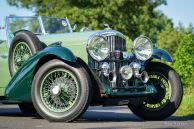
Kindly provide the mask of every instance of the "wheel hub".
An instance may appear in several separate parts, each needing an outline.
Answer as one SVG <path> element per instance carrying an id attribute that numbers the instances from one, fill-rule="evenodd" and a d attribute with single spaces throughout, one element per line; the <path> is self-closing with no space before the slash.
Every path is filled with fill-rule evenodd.
<path id="1" fill-rule="evenodd" d="M 16 59 L 16 63 L 19 67 L 20 66 L 22 59 L 21 57 L 17 57 Z"/>
<path id="2" fill-rule="evenodd" d="M 58 85 L 57 85 L 53 87 L 51 91 L 52 94 L 56 96 L 58 96 L 59 95 L 61 91 L 61 87 Z"/>

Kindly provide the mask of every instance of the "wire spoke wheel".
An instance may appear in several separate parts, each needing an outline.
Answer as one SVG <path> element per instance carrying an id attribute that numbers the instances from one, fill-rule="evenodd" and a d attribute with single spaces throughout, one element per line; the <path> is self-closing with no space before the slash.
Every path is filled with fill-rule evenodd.
<path id="1" fill-rule="evenodd" d="M 24 42 L 19 42 L 15 47 L 13 51 L 13 67 L 14 71 L 17 71 L 27 59 L 31 56 L 32 56 L 32 52 L 28 45 Z"/>
<path id="2" fill-rule="evenodd" d="M 164 107 L 169 103 L 171 95 L 171 87 L 170 83 L 166 77 L 160 73 L 154 72 L 156 73 L 151 73 L 149 74 L 149 78 L 150 82 L 154 85 L 157 91 L 157 94 L 155 94 L 151 96 L 147 97 L 147 98 L 143 103 L 144 107 L 148 110 L 159 110 Z"/>
<path id="3" fill-rule="evenodd" d="M 55 69 L 48 73 L 44 78 L 41 85 L 40 90 L 41 99 L 46 107 L 50 110 L 54 112 L 64 112 L 70 109 L 75 103 L 78 97 L 79 91 L 78 85 L 79 85 L 77 80 L 76 78 L 70 71 L 62 69 Z"/>
<path id="4" fill-rule="evenodd" d="M 40 67 L 36 73 L 33 80 L 31 93 L 32 97 L 32 101 L 35 108 L 40 115 L 44 118 L 50 121 L 63 121 L 67 122 L 72 121 L 76 119 L 84 113 L 88 107 L 91 101 L 92 96 L 92 92 L 91 81 L 87 73 L 83 67 L 78 63 L 74 63 L 68 64 L 66 62 L 56 59 L 54 59 L 47 62 Z"/>

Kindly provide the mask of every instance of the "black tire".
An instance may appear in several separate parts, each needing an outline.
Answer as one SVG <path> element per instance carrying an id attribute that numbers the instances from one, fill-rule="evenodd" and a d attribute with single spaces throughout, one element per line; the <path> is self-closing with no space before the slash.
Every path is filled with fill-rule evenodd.
<path id="1" fill-rule="evenodd" d="M 22 103 L 18 104 L 18 105 L 21 111 L 25 114 L 32 114 L 36 113 L 36 109 L 34 107 L 32 103 Z"/>
<path id="2" fill-rule="evenodd" d="M 89 105 L 92 97 L 91 96 L 92 91 L 90 79 L 88 75 L 83 67 L 77 63 L 72 64 L 70 65 L 62 61 L 55 59 L 54 59 L 50 61 L 41 66 L 40 68 L 35 75 L 32 85 L 31 96 L 32 94 L 32 101 L 35 108 L 40 115 L 44 118 L 50 121 L 65 122 L 73 121 L 85 112 Z M 64 74 L 56 73 L 59 76 L 55 78 L 49 83 L 52 84 L 48 87 L 49 91 L 49 96 L 46 97 L 42 97 L 40 93 L 44 93 L 42 86 L 45 85 L 47 81 L 45 81 L 50 75 L 54 73 L 53 71 L 61 70 L 69 71 L 68 76 L 61 76 Z M 55 111 L 59 109 L 52 110 L 53 108 L 51 102 L 55 104 L 54 98 L 57 97 L 57 101 L 61 103 L 61 105 L 65 105 L 67 101 L 68 96 L 74 97 L 75 96 L 75 99 L 73 99 L 73 104 L 66 110 L 59 111 Z M 77 82 L 76 84 L 77 90 L 73 90 L 71 91 L 76 91 L 77 94 L 74 95 L 74 93 L 67 92 L 63 89 L 65 89 L 61 84 L 67 84 L 67 82 L 68 81 L 70 81 L 69 77 L 69 73 L 71 73 L 71 76 L 75 76 L 73 81 Z M 60 87 L 60 92 L 56 93 L 57 95 L 53 92 L 53 89 L 57 86 L 59 87 L 56 82 L 57 78 L 61 78 L 65 80 L 66 80 L 66 82 L 61 82 L 59 83 Z M 69 95 L 64 96 L 64 94 L 61 98 L 62 93 L 67 94 L 65 93 L 70 93 Z M 69 85 L 67 89 L 69 88 L 71 89 Z M 74 84 L 72 83 L 68 83 L 69 84 Z M 51 100 L 52 97 L 53 101 L 53 102 Z M 49 104 L 51 105 L 49 108 Z M 46 101 L 49 100 L 50 102 Z"/>
<path id="3" fill-rule="evenodd" d="M 149 79 L 155 86 L 158 92 L 154 95 L 148 96 L 146 100 L 139 106 L 128 105 L 131 111 L 136 115 L 141 118 L 145 120 L 162 120 L 169 117 L 170 116 L 177 110 L 182 100 L 183 94 L 183 89 L 181 81 L 179 75 L 170 67 L 165 64 L 157 62 L 152 62 L 147 65 L 146 70 L 151 78 Z M 168 96 L 167 90 L 164 85 L 171 87 L 171 89 L 169 92 L 172 94 Z M 165 101 L 163 101 L 166 95 L 169 98 Z M 157 107 L 156 104 L 158 104 L 158 103 L 162 104 Z M 158 79 L 157 77 L 158 76 L 162 77 Z M 166 82 L 170 82 L 169 83 L 165 83 L 165 81 L 166 79 Z M 158 80 L 160 79 L 162 79 L 163 77 L 163 80 Z M 154 105 L 155 107 L 155 108 L 153 107 Z M 151 106 L 148 105 L 150 104 Z"/>
<path id="4" fill-rule="evenodd" d="M 28 58 L 24 60 L 20 60 L 24 58 L 22 55 L 19 62 L 18 60 L 18 67 L 16 68 L 14 67 L 16 63 L 14 57 L 14 51 L 16 47 L 19 43 L 22 43 L 28 47 L 29 47 L 31 54 L 32 55 L 41 50 L 45 47 L 43 45 L 40 41 L 36 35 L 29 31 L 21 31 L 17 33 L 16 34 L 14 38 L 11 43 L 9 51 L 8 61 L 10 74 L 12 77 L 14 74 L 18 69 Z"/>

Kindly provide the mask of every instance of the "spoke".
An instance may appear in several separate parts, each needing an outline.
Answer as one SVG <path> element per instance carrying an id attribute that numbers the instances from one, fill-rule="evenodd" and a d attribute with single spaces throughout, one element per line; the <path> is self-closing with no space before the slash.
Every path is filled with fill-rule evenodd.
<path id="1" fill-rule="evenodd" d="M 13 56 L 13 65 L 14 71 L 17 71 L 21 66 L 32 54 L 31 50 L 30 49 L 26 43 L 25 42 L 21 42 L 19 43 L 18 43 L 14 49 Z"/>
<path id="2" fill-rule="evenodd" d="M 54 70 L 47 75 L 43 81 L 43 82 L 40 89 L 42 90 L 41 93 L 43 103 L 51 110 L 55 112 L 63 112 L 69 110 L 75 103 L 77 99 L 78 95 L 78 85 L 76 77 L 70 72 L 66 70 L 61 69 L 59 70 Z M 57 90 L 58 88 L 61 90 L 53 92 L 52 89 Z"/>

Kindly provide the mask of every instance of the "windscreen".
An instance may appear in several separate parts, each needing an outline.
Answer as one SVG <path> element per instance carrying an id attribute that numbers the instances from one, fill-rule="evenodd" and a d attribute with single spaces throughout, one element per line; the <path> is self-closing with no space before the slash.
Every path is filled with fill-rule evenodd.
<path id="1" fill-rule="evenodd" d="M 43 23 L 46 33 L 51 34 L 67 33 L 70 32 L 69 26 L 67 20 L 64 18 L 54 18 L 46 17 L 42 17 Z"/>
<path id="2" fill-rule="evenodd" d="M 44 31 L 47 34 L 54 34 L 67 33 L 71 32 L 70 29 L 70 27 L 68 21 L 67 22 L 66 18 L 62 18 L 44 17 L 40 17 L 42 18 L 36 17 L 10 17 L 8 18 L 9 26 L 9 33 L 12 34 L 17 31 L 20 30 L 28 30 L 36 34 L 44 34 Z"/>
<path id="3" fill-rule="evenodd" d="M 12 32 L 12 34 L 17 31 L 20 30 L 28 30 L 36 34 L 42 34 L 42 32 L 40 24 L 38 17 L 25 17 L 27 18 L 23 17 L 10 17 L 9 20 L 9 29 L 11 34 Z"/>

